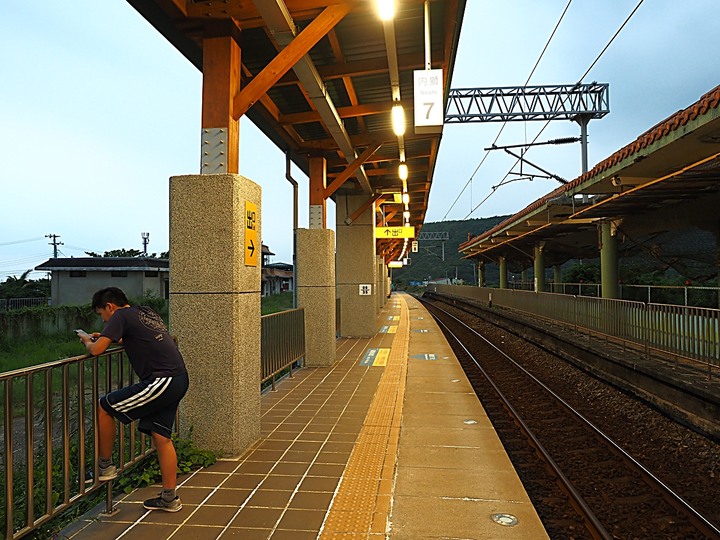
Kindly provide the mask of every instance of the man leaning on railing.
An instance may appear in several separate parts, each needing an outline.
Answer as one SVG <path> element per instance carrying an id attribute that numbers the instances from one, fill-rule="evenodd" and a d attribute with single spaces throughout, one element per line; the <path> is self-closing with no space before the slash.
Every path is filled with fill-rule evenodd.
<path id="1" fill-rule="evenodd" d="M 109 287 L 96 292 L 92 299 L 92 308 L 106 324 L 101 332 L 90 335 L 81 330 L 76 331 L 90 354 L 95 356 L 103 353 L 113 342 L 122 343 L 133 369 L 140 381 L 130 386 L 113 391 L 101 398 L 98 406 L 99 452 L 99 480 L 104 481 L 117 477 L 117 470 L 111 459 L 115 435 L 115 417 L 125 424 L 139 419 L 138 430 L 150 435 L 156 448 L 161 470 L 163 489 L 157 498 L 149 499 L 144 502 L 145 509 L 177 512 L 183 507 L 176 493 L 177 477 L 177 455 L 171 438 L 173 425 L 179 403 L 187 391 L 189 383 L 187 371 L 181 354 L 160 316 L 147 306 L 131 306 L 122 290 L 115 287 Z"/>

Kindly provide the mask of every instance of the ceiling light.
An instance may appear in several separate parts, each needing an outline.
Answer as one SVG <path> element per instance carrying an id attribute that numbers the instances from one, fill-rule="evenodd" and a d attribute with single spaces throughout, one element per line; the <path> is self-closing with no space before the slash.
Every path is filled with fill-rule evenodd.
<path id="1" fill-rule="evenodd" d="M 393 131 L 395 135 L 400 136 L 404 135 L 406 126 L 404 109 L 400 103 L 396 103 L 392 108 L 392 123 Z"/>
<path id="2" fill-rule="evenodd" d="M 409 173 L 408 167 L 406 163 L 402 162 L 401 162 L 398 168 L 398 175 L 400 179 L 404 181 L 407 180 Z"/>
<path id="3" fill-rule="evenodd" d="M 403 212 L 403 216 L 406 221 L 409 221 L 410 217 L 410 212 L 406 210 L 406 211 Z"/>
<path id="4" fill-rule="evenodd" d="M 381 20 L 386 21 L 392 20 L 394 16 L 395 8 L 395 0 L 377 0 L 377 7 L 379 15 Z"/>
<path id="5" fill-rule="evenodd" d="M 402 203 L 406 205 L 410 204 L 409 203 L 409 195 L 407 192 L 402 194 Z"/>

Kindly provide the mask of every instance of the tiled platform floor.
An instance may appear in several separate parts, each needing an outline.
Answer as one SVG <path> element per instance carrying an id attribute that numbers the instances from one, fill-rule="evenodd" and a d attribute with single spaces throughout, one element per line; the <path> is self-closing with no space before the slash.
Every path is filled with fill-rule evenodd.
<path id="1" fill-rule="evenodd" d="M 184 505 L 180 513 L 150 512 L 143 510 L 141 500 L 156 495 L 158 488 L 147 488 L 117 499 L 118 512 L 112 516 L 86 516 L 64 533 L 73 540 L 104 539 L 237 539 L 393 538 L 400 539 L 445 538 L 539 539 L 548 538 L 496 435 L 448 345 L 432 318 L 412 296 L 394 294 L 378 317 L 379 332 L 371 339 L 339 339 L 335 364 L 328 368 L 304 368 L 262 398 L 262 439 L 238 460 L 219 460 L 215 465 L 180 479 L 179 493 Z M 518 519 L 515 526 L 503 526 L 492 519 L 497 514 L 509 514 Z M 377 356 L 367 357 L 368 349 L 377 349 Z"/>

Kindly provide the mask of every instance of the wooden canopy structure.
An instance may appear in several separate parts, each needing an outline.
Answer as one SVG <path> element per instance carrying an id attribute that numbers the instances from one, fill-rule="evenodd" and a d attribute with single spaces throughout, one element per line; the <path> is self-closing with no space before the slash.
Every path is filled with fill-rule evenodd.
<path id="1" fill-rule="evenodd" d="M 202 172 L 238 172 L 238 142 L 237 121 L 244 114 L 310 178 L 310 205 L 319 204 L 342 193 L 366 196 L 366 210 L 374 204 L 379 210 L 376 224 L 395 227 L 403 224 L 404 204 L 394 194 L 403 192 L 397 169 L 402 161 L 408 166 L 409 223 L 419 231 L 424 219 L 442 132 L 416 133 L 413 127 L 413 70 L 443 69 L 442 90 L 447 98 L 466 0 L 395 0 L 395 16 L 389 20 L 380 20 L 375 0 L 127 0 L 131 5 L 194 65 L 203 72 L 203 130 L 228 127 L 227 151 L 221 168 Z M 408 120 L 406 133 L 400 137 L 392 131 L 391 107 L 400 103 Z M 378 251 L 386 261 L 399 257 L 403 240 L 379 240 Z M 203 145 L 212 145 L 212 141 L 203 139 Z"/>

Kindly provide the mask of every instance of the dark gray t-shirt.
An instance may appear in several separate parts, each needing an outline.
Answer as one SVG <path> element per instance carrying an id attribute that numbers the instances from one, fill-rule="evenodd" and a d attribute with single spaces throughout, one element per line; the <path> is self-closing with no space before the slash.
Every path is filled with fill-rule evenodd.
<path id="1" fill-rule="evenodd" d="M 170 335 L 161 317 L 148 306 L 132 306 L 127 308 L 118 309 L 110 318 L 100 334 L 116 342 L 122 339 L 126 353 L 135 372 L 141 380 L 145 380 L 160 377 L 181 375 L 187 371 L 181 354 L 176 344 Z"/>

